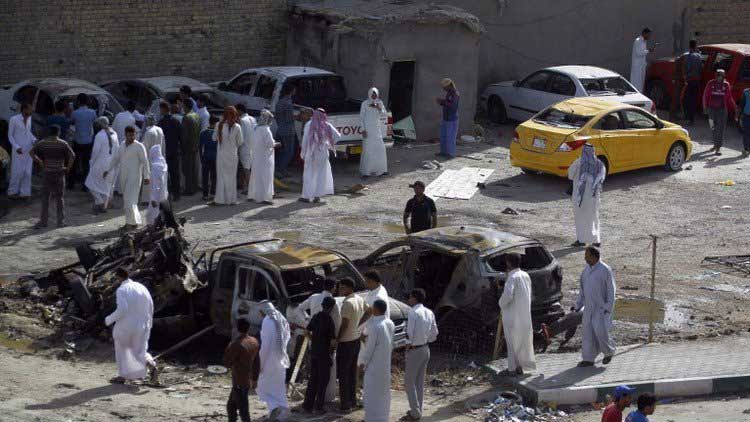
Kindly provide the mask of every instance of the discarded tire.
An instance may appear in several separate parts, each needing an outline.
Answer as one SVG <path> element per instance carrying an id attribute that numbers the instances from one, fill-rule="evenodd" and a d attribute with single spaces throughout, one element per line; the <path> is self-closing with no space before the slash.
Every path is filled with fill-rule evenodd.
<path id="1" fill-rule="evenodd" d="M 94 305 L 92 297 L 89 291 L 84 283 L 82 278 L 73 274 L 65 275 L 71 290 L 73 299 L 86 316 L 94 313 Z"/>

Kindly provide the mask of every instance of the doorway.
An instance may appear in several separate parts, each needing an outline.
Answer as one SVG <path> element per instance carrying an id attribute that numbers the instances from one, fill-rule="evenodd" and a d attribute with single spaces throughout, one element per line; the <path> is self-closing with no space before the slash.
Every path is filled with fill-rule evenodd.
<path id="1" fill-rule="evenodd" d="M 394 122 L 404 119 L 412 114 L 413 96 L 416 61 L 399 61 L 392 64 L 390 75 L 390 84 L 388 100 L 388 109 L 392 112 Z"/>

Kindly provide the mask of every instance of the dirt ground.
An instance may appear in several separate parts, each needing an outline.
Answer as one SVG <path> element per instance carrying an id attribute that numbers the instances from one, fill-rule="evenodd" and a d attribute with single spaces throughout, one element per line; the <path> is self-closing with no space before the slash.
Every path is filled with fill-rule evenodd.
<path id="1" fill-rule="evenodd" d="M 750 160 L 740 159 L 741 138 L 734 125 L 728 129 L 728 141 L 722 157 L 708 156 L 710 134 L 704 121 L 689 129 L 694 142 L 694 157 L 679 174 L 656 168 L 609 176 L 602 198 L 603 259 L 615 269 L 618 287 L 615 334 L 620 345 L 640 342 L 646 339 L 651 268 L 651 235 L 658 235 L 656 288 L 657 310 L 656 338 L 660 341 L 683 341 L 729 334 L 750 329 L 750 314 L 746 313 L 750 281 L 738 275 L 725 274 L 700 265 L 706 255 L 743 254 L 750 242 L 743 230 L 750 221 L 747 198 L 750 188 Z M 198 251 L 225 244 L 275 236 L 319 244 L 342 251 L 352 258 L 363 256 L 380 245 L 401 235 L 400 224 L 404 204 L 412 194 L 408 184 L 416 180 L 432 181 L 443 171 L 421 169 L 422 160 L 434 159 L 438 144 L 421 143 L 389 149 L 390 176 L 368 180 L 369 188 L 357 194 L 347 194 L 348 188 L 360 182 L 356 162 L 335 160 L 334 176 L 339 194 L 326 198 L 324 204 L 298 203 L 300 172 L 292 180 L 292 191 L 280 191 L 274 206 L 260 206 L 249 201 L 233 207 L 207 207 L 197 195 L 174 204 L 179 216 L 187 219 L 185 234 Z M 120 409 L 130 415 L 147 412 L 153 420 L 170 420 L 177 412 L 185 416 L 221 411 L 226 389 L 194 389 L 187 399 L 171 397 L 162 391 L 137 392 L 103 384 L 114 368 L 110 360 L 84 360 L 73 364 L 33 354 L 18 356 L 20 344 L 9 337 L 35 337 L 31 334 L 14 332 L 14 325 L 6 323 L 0 329 L 0 343 L 17 349 L 7 353 L 0 347 L 0 376 L 0 388 L 5 408 L 20 420 L 109 420 L 108 412 Z M 582 250 L 567 247 L 575 239 L 570 199 L 565 193 L 567 181 L 552 176 L 528 176 L 509 166 L 508 151 L 513 126 L 487 126 L 489 142 L 458 146 L 461 157 L 443 162 L 444 168 L 483 167 L 495 170 L 484 188 L 468 201 L 439 199 L 437 204 L 442 224 L 486 226 L 539 238 L 553 251 L 564 267 L 564 307 L 570 307 L 577 290 L 578 277 L 584 266 Z M 0 220 L 0 271 L 8 282 L 14 275 L 42 270 L 76 261 L 74 246 L 82 242 L 106 242 L 125 221 L 120 209 L 96 217 L 90 213 L 91 198 L 76 190 L 67 194 L 69 227 L 62 229 L 32 230 L 39 212 L 39 200 L 16 204 L 0 198 L 0 209 L 8 212 Z M 13 313 L 39 318 L 39 309 L 11 306 Z M 576 349 L 581 341 L 577 335 L 565 350 Z M 501 214 L 507 206 L 517 210 L 518 216 Z M 728 179 L 737 183 L 730 187 L 717 184 Z M 77 389 L 55 386 L 61 383 L 72 383 Z M 401 410 L 391 412 L 397 419 Z M 39 365 L 46 370 L 33 371 Z"/>

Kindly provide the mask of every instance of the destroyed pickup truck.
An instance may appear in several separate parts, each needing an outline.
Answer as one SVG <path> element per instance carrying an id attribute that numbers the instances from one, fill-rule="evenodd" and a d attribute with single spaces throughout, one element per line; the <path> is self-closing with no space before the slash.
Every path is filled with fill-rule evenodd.
<path id="1" fill-rule="evenodd" d="M 455 226 L 432 229 L 400 238 L 381 247 L 365 258 L 354 261 L 355 266 L 362 272 L 369 270 L 378 270 L 389 294 L 396 298 L 406 298 L 412 288 L 423 288 L 427 291 L 426 306 L 435 310 L 440 332 L 439 341 L 452 347 L 463 346 L 471 350 L 484 349 L 491 344 L 496 332 L 499 314 L 498 300 L 502 292 L 497 287 L 498 282 L 502 286 L 506 278 L 505 257 L 507 253 L 516 252 L 522 255 L 521 268 L 530 274 L 532 285 L 532 317 L 536 329 L 543 323 L 549 323 L 562 317 L 564 312 L 559 302 L 562 298 L 561 286 L 563 278 L 562 268 L 543 244 L 536 240 L 487 228 L 471 226 Z"/>
<path id="2" fill-rule="evenodd" d="M 364 279 L 347 257 L 340 253 L 315 246 L 278 239 L 269 239 L 233 245 L 215 249 L 198 259 L 198 266 L 207 268 L 207 280 L 211 288 L 210 311 L 211 320 L 217 333 L 229 337 L 233 334 L 234 321 L 243 317 L 251 323 L 251 334 L 256 334 L 260 328 L 262 317 L 257 309 L 260 301 L 270 301 L 296 325 L 305 325 L 301 322 L 293 320 L 294 308 L 314 293 L 321 292 L 325 278 L 337 280 L 348 277 L 354 280 L 356 291 L 364 290 Z M 408 305 L 392 298 L 389 304 L 390 316 L 396 326 L 395 347 L 403 345 L 405 338 L 405 323 L 409 309 Z M 344 298 L 337 297 L 340 303 Z"/>

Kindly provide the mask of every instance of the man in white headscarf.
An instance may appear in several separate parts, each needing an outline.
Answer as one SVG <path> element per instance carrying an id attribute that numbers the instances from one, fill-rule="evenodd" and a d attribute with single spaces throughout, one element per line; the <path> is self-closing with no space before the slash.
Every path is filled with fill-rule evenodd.
<path id="1" fill-rule="evenodd" d="M 116 133 L 109 125 L 108 118 L 103 115 L 94 121 L 102 128 L 96 135 L 93 144 L 89 166 L 89 172 L 85 180 L 85 184 L 94 199 L 93 214 L 105 213 L 113 192 L 116 172 L 108 173 L 112 161 L 117 154 L 120 148 L 118 137 Z"/>
<path id="2" fill-rule="evenodd" d="M 153 302 L 149 291 L 144 285 L 130 279 L 127 271 L 121 268 L 115 271 L 115 278 L 120 284 L 116 292 L 117 309 L 105 318 L 106 326 L 115 325 L 112 332 L 115 348 L 115 353 L 118 369 L 118 376 L 112 379 L 112 383 L 123 383 L 127 380 L 137 380 L 146 376 L 148 368 L 152 371 L 152 381 L 156 374 L 156 364 L 147 350 L 152 325 L 153 309 Z"/>
<path id="3" fill-rule="evenodd" d="M 263 109 L 257 122 L 257 126 L 252 128 L 251 143 L 251 165 L 252 171 L 249 179 L 248 188 L 248 200 L 269 205 L 273 204 L 274 188 L 274 166 L 275 162 L 274 153 L 274 149 L 280 145 L 274 139 L 270 129 L 271 122 L 273 121 L 273 115 L 270 111 Z"/>
<path id="4" fill-rule="evenodd" d="M 536 367 L 533 344 L 533 330 L 531 312 L 531 281 L 528 273 L 520 269 L 521 257 L 518 253 L 508 253 L 505 257 L 507 274 L 499 304 L 502 312 L 503 331 L 507 346 L 508 354 L 508 367 L 507 374 L 523 375 L 524 370 L 534 370 Z"/>
<path id="5" fill-rule="evenodd" d="M 360 173 L 363 178 L 371 176 L 379 176 L 387 173 L 387 157 L 385 145 L 383 141 L 383 135 L 381 131 L 381 120 L 386 114 L 386 110 L 384 105 L 379 96 L 379 92 L 377 88 L 373 87 L 368 91 L 368 99 L 364 101 L 361 105 L 360 115 L 362 128 L 363 146 L 362 154 L 360 160 Z"/>
<path id="6" fill-rule="evenodd" d="M 365 413 L 365 422 L 389 422 L 391 395 L 390 391 L 391 383 L 391 359 L 394 328 L 393 322 L 385 317 L 387 310 L 387 304 L 382 300 L 376 300 L 373 306 L 373 316 L 367 323 L 368 335 L 363 348 L 359 353 L 358 364 L 360 369 L 364 371 L 363 388 L 362 398 L 363 397 Z"/>
<path id="7" fill-rule="evenodd" d="M 140 141 L 148 151 L 155 145 L 161 145 L 161 151 L 164 152 L 165 144 L 165 139 L 163 131 L 156 123 L 156 119 L 152 113 L 146 116 L 144 129 L 141 133 Z"/>
<path id="8" fill-rule="evenodd" d="M 286 370 L 291 365 L 287 350 L 291 335 L 289 325 L 285 317 L 269 302 L 262 302 L 258 308 L 263 318 L 260 331 L 261 345 L 259 354 L 260 358 L 260 372 L 257 384 L 256 392 L 260 400 L 265 402 L 270 412 L 269 420 L 285 420 L 289 415 L 289 406 L 287 401 L 285 380 L 286 376 Z"/>
<path id="9" fill-rule="evenodd" d="M 599 248 L 588 246 L 585 255 L 586 267 L 583 271 L 580 278 L 580 288 L 574 311 L 579 312 L 583 309 L 582 334 L 582 360 L 578 366 L 585 367 L 594 365 L 595 360 L 601 352 L 604 356 L 602 363 L 606 365 L 611 361 L 615 351 L 615 343 L 610 334 L 613 324 L 612 324 L 616 289 L 614 276 L 610 267 L 601 261 Z"/>
<path id="10" fill-rule="evenodd" d="M 125 230 L 133 229 L 140 225 L 142 221 L 138 206 L 141 184 L 149 185 L 150 181 L 150 168 L 146 151 L 143 145 L 135 140 L 136 135 L 134 127 L 130 126 L 125 130 L 126 140 L 112 160 L 108 170 L 103 173 L 105 178 L 113 169 L 119 169 L 120 173 L 120 188 L 123 194 L 123 209 L 125 213 L 126 223 L 124 227 Z"/>
<path id="11" fill-rule="evenodd" d="M 644 28 L 640 36 L 635 39 L 633 43 L 631 59 L 631 66 L 630 81 L 639 92 L 643 92 L 645 80 L 647 64 L 647 57 L 650 52 L 654 51 L 654 47 L 649 47 L 647 43 L 651 36 L 652 32 L 651 28 Z"/>
<path id="12" fill-rule="evenodd" d="M 576 240 L 571 246 L 579 247 L 587 244 L 600 245 L 600 234 L 599 213 L 602 185 L 606 177 L 606 166 L 595 154 L 595 148 L 589 144 L 583 146 L 582 156 L 572 163 L 568 170 L 568 178 L 573 182 L 573 193 L 572 197 L 576 231 Z"/>
<path id="13" fill-rule="evenodd" d="M 154 145 L 149 152 L 151 178 L 150 189 L 150 198 L 148 207 L 146 211 L 146 219 L 148 224 L 153 224 L 159 214 L 160 207 L 159 206 L 161 202 L 168 201 L 168 186 L 167 181 L 168 173 L 168 169 L 166 161 L 162 154 L 160 145 Z"/>
<path id="14" fill-rule="evenodd" d="M 243 139 L 242 130 L 238 122 L 239 117 L 237 111 L 234 107 L 229 106 L 225 108 L 222 120 L 219 122 L 213 135 L 213 139 L 217 142 L 216 173 L 217 180 L 214 202 L 209 204 L 220 204 L 235 205 L 237 202 L 237 170 L 239 158 L 238 154 L 239 148 L 243 143 Z"/>
<path id="15" fill-rule="evenodd" d="M 341 135 L 333 125 L 328 122 L 325 110 L 318 109 L 313 112 L 311 120 L 305 124 L 303 138 L 301 145 L 301 155 L 304 161 L 303 180 L 303 185 L 301 201 L 306 202 L 319 202 L 321 196 L 334 194 L 334 186 L 332 172 L 329 160 L 329 152 L 333 151 L 335 156 L 335 145 Z"/>

